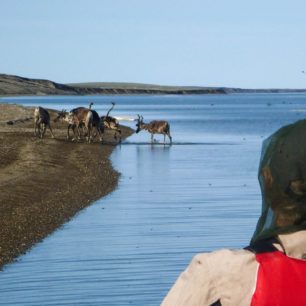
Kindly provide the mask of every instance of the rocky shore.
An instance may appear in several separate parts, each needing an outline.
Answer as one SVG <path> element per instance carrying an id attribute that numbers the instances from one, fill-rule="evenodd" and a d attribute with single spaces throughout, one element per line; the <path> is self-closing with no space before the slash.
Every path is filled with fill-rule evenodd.
<path id="1" fill-rule="evenodd" d="M 88 144 L 83 142 L 74 143 L 65 139 L 66 127 L 63 123 L 51 124 L 56 138 L 52 139 L 47 131 L 44 139 L 39 139 L 33 136 L 33 108 L 27 108 L 16 105 L 0 104 L 0 268 L 14 260 L 19 256 L 71 218 L 79 211 L 94 201 L 106 195 L 116 188 L 119 175 L 112 167 L 109 157 L 115 146 L 112 132 L 105 131 L 105 144 L 96 143 Z M 122 127 L 122 138 L 128 137 L 133 131 L 126 127 Z M 51 118 L 55 117 L 56 111 L 50 111 Z"/>

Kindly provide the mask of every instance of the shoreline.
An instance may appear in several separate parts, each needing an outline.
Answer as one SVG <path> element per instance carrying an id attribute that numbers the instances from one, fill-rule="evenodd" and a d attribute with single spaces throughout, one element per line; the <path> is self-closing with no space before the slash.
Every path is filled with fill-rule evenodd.
<path id="1" fill-rule="evenodd" d="M 222 94 L 222 95 L 238 93 L 305 93 L 306 89 L 290 88 L 247 88 L 216 86 L 191 86 L 169 85 L 146 84 L 138 83 L 114 82 L 94 82 L 72 83 L 64 84 L 44 79 L 36 79 L 23 77 L 15 75 L 3 74 L 0 74 L 0 96 L 4 97 L 15 96 L 37 96 L 37 97 L 54 95 L 59 96 L 77 96 L 112 95 L 184 95 L 193 95 Z"/>
<path id="2" fill-rule="evenodd" d="M 52 139 L 50 134 L 47 130 L 44 139 L 39 139 L 33 136 L 33 120 L 29 119 L 33 114 L 33 107 L 25 107 L 14 104 L 0 104 L 0 241 L 0 270 L 7 264 L 12 262 L 72 218 L 81 210 L 100 198 L 105 196 L 116 189 L 120 174 L 111 166 L 110 155 L 116 146 L 113 140 L 113 131 L 106 131 L 104 138 L 105 144 L 96 143 L 88 144 L 84 142 L 76 143 L 65 140 L 66 124 L 52 122 L 57 111 L 50 111 L 53 132 L 56 138 Z M 134 131 L 127 127 L 121 126 L 123 139 L 131 135 Z M 6 122 L 11 120 L 16 121 L 14 125 L 7 125 Z"/>

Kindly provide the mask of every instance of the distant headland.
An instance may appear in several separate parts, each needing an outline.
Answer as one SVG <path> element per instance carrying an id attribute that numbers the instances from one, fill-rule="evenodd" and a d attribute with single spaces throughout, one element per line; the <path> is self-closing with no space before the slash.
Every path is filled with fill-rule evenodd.
<path id="1" fill-rule="evenodd" d="M 238 88 L 216 87 L 184 86 L 164 86 L 147 84 L 133 83 L 98 82 L 61 84 L 48 80 L 27 78 L 13 75 L 0 74 L 0 96 L 12 96 L 29 95 L 33 96 L 56 95 L 159 95 L 170 94 L 174 95 L 207 94 L 220 94 L 243 93 L 267 93 L 306 92 L 306 89 L 244 89 Z"/>

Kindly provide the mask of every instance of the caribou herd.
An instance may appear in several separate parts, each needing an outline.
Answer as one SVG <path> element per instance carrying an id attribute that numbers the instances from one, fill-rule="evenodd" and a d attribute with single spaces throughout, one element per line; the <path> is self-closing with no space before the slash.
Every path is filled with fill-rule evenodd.
<path id="1" fill-rule="evenodd" d="M 102 143 L 105 129 L 109 129 L 114 131 L 114 139 L 120 143 L 121 143 L 121 131 L 118 120 L 114 117 L 110 116 L 110 113 L 113 109 L 116 103 L 112 102 L 112 105 L 105 116 L 100 116 L 96 111 L 92 109 L 93 103 L 90 103 L 88 108 L 84 107 L 78 107 L 73 109 L 68 112 L 65 110 L 58 112 L 54 122 L 61 121 L 67 123 L 67 140 L 72 139 L 72 141 L 78 141 L 84 138 L 89 143 L 93 141 L 98 134 L 99 139 Z M 144 123 L 143 116 L 137 115 L 136 124 L 136 134 L 142 130 L 147 130 L 151 135 L 151 143 L 154 144 L 154 134 L 160 134 L 164 135 L 164 145 L 166 142 L 166 135 L 169 139 L 171 145 L 172 143 L 172 138 L 170 134 L 170 126 L 167 121 L 159 120 L 155 120 L 148 123 Z M 47 128 L 49 129 L 53 139 L 54 135 L 51 126 L 50 114 L 47 110 L 41 107 L 36 107 L 34 111 L 34 135 L 40 138 L 43 138 Z M 73 134 L 71 139 L 70 133 L 71 129 Z"/>

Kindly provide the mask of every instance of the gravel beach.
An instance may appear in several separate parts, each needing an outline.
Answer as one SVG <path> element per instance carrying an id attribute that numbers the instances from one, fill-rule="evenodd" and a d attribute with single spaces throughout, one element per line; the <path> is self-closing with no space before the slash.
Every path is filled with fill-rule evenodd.
<path id="1" fill-rule="evenodd" d="M 53 123 L 53 119 L 56 115 L 56 111 L 50 111 L 53 131 L 55 139 L 51 138 L 50 133 L 47 129 L 44 140 L 34 137 L 33 130 L 33 108 L 26 108 L 18 105 L 6 104 L 0 104 L 0 268 L 15 259 L 71 218 L 79 211 L 94 201 L 106 195 L 116 188 L 119 175 L 112 167 L 109 157 L 116 144 L 113 139 L 113 131 L 106 130 L 104 138 L 104 144 L 96 143 L 88 144 L 84 142 L 75 143 L 66 140 L 66 130 L 67 126 L 63 123 Z M 133 133 L 132 129 L 122 126 L 122 137 L 126 138 Z M 6 123 L 11 120 L 11 125 Z"/>

